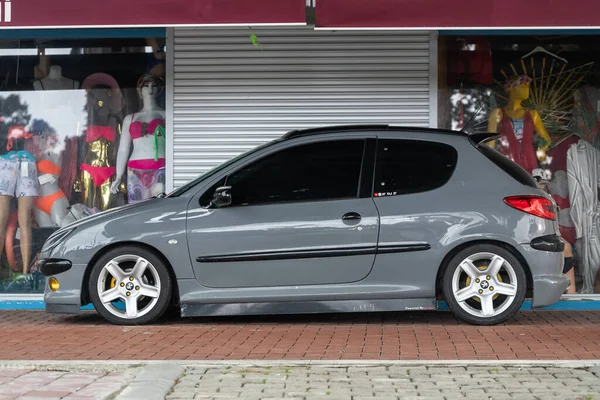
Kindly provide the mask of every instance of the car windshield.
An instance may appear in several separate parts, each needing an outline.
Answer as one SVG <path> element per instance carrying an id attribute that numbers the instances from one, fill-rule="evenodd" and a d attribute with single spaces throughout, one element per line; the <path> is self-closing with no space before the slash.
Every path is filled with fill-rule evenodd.
<path id="1" fill-rule="evenodd" d="M 257 147 L 239 155 L 238 156 L 215 167 L 206 172 L 195 179 L 176 189 L 167 195 L 165 197 L 177 197 L 182 195 L 195 186 L 204 180 L 210 177 L 231 165 L 241 159 L 252 154 L 272 145 L 273 144 L 281 140 L 282 139 L 278 139 Z"/>

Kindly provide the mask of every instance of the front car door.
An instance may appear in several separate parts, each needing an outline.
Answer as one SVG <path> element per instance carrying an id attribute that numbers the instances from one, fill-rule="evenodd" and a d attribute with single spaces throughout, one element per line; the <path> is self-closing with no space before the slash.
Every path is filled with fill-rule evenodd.
<path id="1" fill-rule="evenodd" d="M 372 176 L 375 139 L 368 140 L 363 137 L 348 137 L 333 139 L 328 138 L 317 141 L 304 139 L 283 142 L 268 151 L 262 152 L 232 172 L 216 178 L 211 188 L 197 195 L 190 203 L 187 229 L 190 254 L 197 279 L 204 286 L 217 288 L 262 287 L 330 284 L 356 282 L 366 277 L 372 269 L 376 250 L 378 231 L 378 213 L 370 194 L 360 190 L 362 173 L 370 181 Z M 228 207 L 205 210 L 216 188 L 223 185 L 231 186 L 232 204 Z"/>

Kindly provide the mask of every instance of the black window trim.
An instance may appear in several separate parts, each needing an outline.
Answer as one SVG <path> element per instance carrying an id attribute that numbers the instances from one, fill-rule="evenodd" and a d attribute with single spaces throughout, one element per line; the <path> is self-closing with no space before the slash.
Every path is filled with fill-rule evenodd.
<path id="1" fill-rule="evenodd" d="M 359 174 L 359 179 L 357 187 L 357 192 L 355 197 L 348 197 L 321 199 L 317 200 L 301 200 L 279 201 L 268 202 L 245 205 L 233 205 L 225 207 L 224 209 L 247 207 L 252 207 L 281 204 L 297 204 L 323 202 L 346 200 L 356 200 L 362 198 L 361 185 L 363 174 L 363 169 L 365 161 L 366 150 L 368 146 L 369 139 L 376 144 L 376 137 L 355 136 L 348 136 L 344 137 L 339 137 L 329 138 L 325 137 L 317 141 L 305 141 L 270 152 L 258 157 L 254 158 L 246 163 L 216 180 L 205 189 L 210 190 L 214 184 L 224 178 L 226 186 L 230 175 L 231 175 L 248 166 L 265 158 L 285 150 L 291 149 L 300 146 L 326 142 L 343 141 L 353 140 L 354 141 L 363 141 L 363 153 L 361 163 L 361 168 Z M 371 167 L 373 172 L 371 182 L 374 178 L 374 173 L 375 165 L 373 162 Z M 199 194 L 198 202 L 205 192 L 201 190 Z M 365 171 L 368 173 L 369 166 L 367 164 Z M 374 162 L 375 154 L 371 154 Z"/>
<path id="2" fill-rule="evenodd" d="M 373 189 L 374 185 L 377 145 L 378 138 L 366 138 L 359 182 L 359 198 L 369 198 L 373 197 Z"/>

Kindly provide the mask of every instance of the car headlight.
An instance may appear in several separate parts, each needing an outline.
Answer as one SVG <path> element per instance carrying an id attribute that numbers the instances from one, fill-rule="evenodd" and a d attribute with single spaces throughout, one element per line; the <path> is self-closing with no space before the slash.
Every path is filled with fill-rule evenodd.
<path id="1" fill-rule="evenodd" d="M 72 228 L 68 229 L 61 229 L 56 232 L 48 237 L 48 238 L 42 247 L 42 253 L 46 253 L 50 252 L 63 241 L 67 238 L 67 236 L 73 232 L 76 228 Z"/>

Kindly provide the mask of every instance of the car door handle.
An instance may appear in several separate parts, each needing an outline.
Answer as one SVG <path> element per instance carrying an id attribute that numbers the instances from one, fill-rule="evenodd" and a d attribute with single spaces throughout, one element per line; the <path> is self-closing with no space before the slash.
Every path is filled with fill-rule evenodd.
<path id="1" fill-rule="evenodd" d="M 342 218 L 343 221 L 360 220 L 362 218 L 360 214 L 355 212 L 351 212 L 344 214 Z"/>

